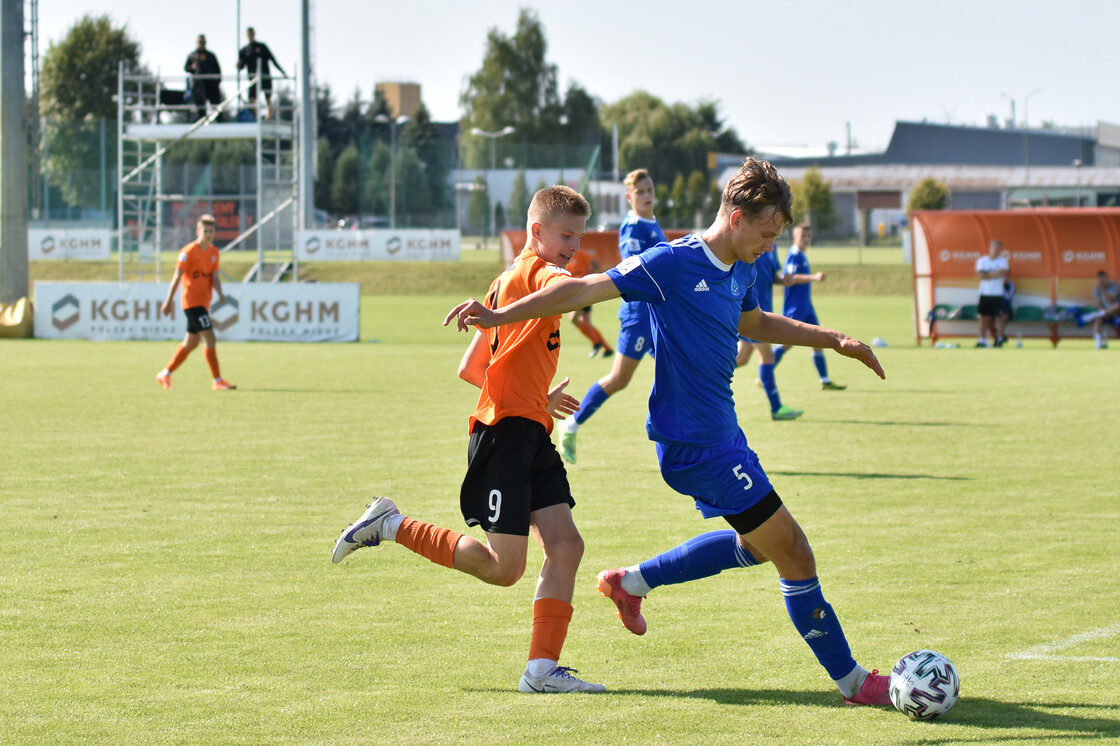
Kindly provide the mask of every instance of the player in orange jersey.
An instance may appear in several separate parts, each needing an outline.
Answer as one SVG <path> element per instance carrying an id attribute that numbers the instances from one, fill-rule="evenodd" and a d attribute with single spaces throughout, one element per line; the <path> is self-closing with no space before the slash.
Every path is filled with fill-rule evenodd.
<path id="1" fill-rule="evenodd" d="M 576 411 L 580 402 L 564 391 L 568 378 L 552 388 L 559 358 L 561 314 L 476 332 L 459 365 L 459 377 L 482 389 L 476 410 L 469 419 L 468 469 L 460 491 L 460 509 L 468 526 L 480 526 L 486 533 L 485 543 L 455 531 L 403 516 L 389 498 L 377 498 L 357 521 L 341 533 L 331 557 L 336 564 L 358 548 L 392 540 L 438 564 L 461 571 L 491 584 L 510 587 L 524 575 L 530 532 L 546 556 L 535 588 L 529 660 L 517 688 L 527 693 L 602 692 L 605 687 L 572 677 L 573 670 L 558 663 L 571 618 L 574 582 L 585 546 L 572 518 L 573 499 L 563 463 L 550 438 L 554 418 L 560 419 Z M 528 211 L 527 245 L 510 268 L 492 282 L 485 301 L 489 308 L 501 308 L 542 288 L 571 277 L 565 268 L 578 250 L 591 209 L 583 196 L 566 186 L 552 186 L 536 192 Z"/>
<path id="2" fill-rule="evenodd" d="M 171 373 L 181 365 L 202 340 L 204 347 L 204 355 L 211 373 L 213 390 L 227 390 L 237 388 L 221 377 L 216 351 L 216 338 L 211 325 L 209 310 L 212 293 L 216 291 L 220 303 L 225 299 L 219 274 L 219 251 L 212 243 L 215 231 L 215 217 L 204 213 L 199 219 L 197 225 L 197 240 L 183 247 L 179 254 L 174 275 L 169 286 L 166 299 L 161 309 L 166 316 L 171 314 L 176 289 L 182 281 L 181 305 L 187 318 L 187 334 L 165 368 L 157 374 L 156 380 L 165 389 L 171 389 Z"/>
<path id="3" fill-rule="evenodd" d="M 601 351 L 604 359 L 610 358 L 615 352 L 591 321 L 591 312 L 592 308 L 588 306 L 571 312 L 569 319 L 576 327 L 593 345 L 588 357 L 595 358 Z M 573 257 L 567 268 L 572 277 L 582 277 L 590 273 L 602 271 L 597 262 L 593 261 L 586 252 L 580 252 Z"/>

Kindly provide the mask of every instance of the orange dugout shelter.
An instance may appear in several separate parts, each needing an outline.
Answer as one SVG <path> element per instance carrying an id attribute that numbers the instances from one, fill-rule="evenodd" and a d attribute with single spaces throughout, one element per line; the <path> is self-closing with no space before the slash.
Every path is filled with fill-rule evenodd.
<path id="1" fill-rule="evenodd" d="M 1114 280 L 1120 275 L 1120 208 L 1041 208 L 1009 211 L 918 211 L 911 213 L 914 284 L 915 333 L 919 344 L 923 338 L 977 336 L 978 328 L 976 309 L 979 281 L 974 267 L 978 258 L 987 254 L 991 239 L 1000 239 L 1009 255 L 1010 279 L 1016 286 L 1007 336 L 1048 337 L 1055 346 L 1062 337 L 1090 337 L 1090 329 L 1079 329 L 1073 320 L 1077 310 L 1096 306 L 1092 293 L 1098 271 L 1106 270 Z"/>

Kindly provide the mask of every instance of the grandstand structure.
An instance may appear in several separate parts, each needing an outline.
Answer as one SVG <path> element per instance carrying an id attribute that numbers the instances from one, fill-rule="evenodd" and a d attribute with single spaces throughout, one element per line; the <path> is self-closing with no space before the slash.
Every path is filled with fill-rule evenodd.
<path id="1" fill-rule="evenodd" d="M 118 106 L 118 194 L 117 227 L 121 282 L 125 281 L 125 255 L 135 252 L 138 281 L 149 271 L 159 281 L 161 252 L 181 248 L 184 226 L 174 227 L 175 220 L 187 222 L 191 237 L 198 213 L 213 212 L 214 203 L 237 203 L 238 208 L 228 222 L 236 227 L 236 236 L 220 247 L 223 253 L 238 248 L 250 248 L 255 244 L 258 260 L 244 281 L 278 281 L 290 274 L 299 279 L 294 256 L 281 262 L 267 263 L 267 253 L 291 249 L 300 223 L 300 134 L 301 118 L 292 78 L 273 76 L 272 118 L 256 117 L 243 107 L 246 95 L 256 79 L 240 79 L 235 91 L 196 121 L 192 121 L 197 106 L 182 99 L 182 91 L 190 89 L 188 78 L 126 73 L 122 66 L 119 71 Z M 234 140 L 253 144 L 253 174 L 236 194 L 214 194 L 196 189 L 175 191 L 165 179 L 164 160 L 168 152 L 188 141 Z"/>

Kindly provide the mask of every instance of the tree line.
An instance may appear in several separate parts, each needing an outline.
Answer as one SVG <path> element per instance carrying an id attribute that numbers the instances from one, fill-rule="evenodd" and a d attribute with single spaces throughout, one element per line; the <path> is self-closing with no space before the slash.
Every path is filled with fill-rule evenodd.
<path id="1" fill-rule="evenodd" d="M 483 182 L 471 190 L 467 210 L 468 228 L 486 230 L 491 216 L 500 228 L 508 215 L 518 224 L 531 194 L 523 170 L 549 166 L 597 171 L 649 169 L 657 190 L 659 220 L 670 226 L 692 227 L 709 219 L 718 206 L 719 189 L 708 166 L 709 153 L 748 155 L 752 152 L 737 132 L 721 118 L 718 101 L 667 102 L 642 89 L 611 103 L 603 102 L 575 81 L 562 88 L 558 67 L 549 61 L 545 30 L 533 10 L 521 9 L 513 33 L 490 29 L 480 67 L 468 78 L 460 98 L 459 140 L 443 137 L 423 104 L 409 121 L 393 122 L 386 99 L 375 89 L 367 101 L 358 90 L 345 102 L 338 102 L 328 84 L 314 92 L 317 123 L 315 206 L 336 216 L 386 216 L 394 205 L 398 225 L 433 225 L 447 221 L 455 196 L 447 180 L 452 168 L 486 169 L 501 152 L 501 166 L 521 169 L 508 205 L 492 204 Z M 51 172 L 97 171 L 103 151 L 79 134 L 99 119 L 114 120 L 117 62 L 138 73 L 143 71 L 139 44 L 105 15 L 88 15 L 77 21 L 60 43 L 51 45 L 44 57 L 42 80 L 42 111 L 57 122 L 50 154 Z M 214 164 L 211 178 L 230 179 L 229 170 L 254 161 L 250 143 L 189 143 L 170 152 L 166 163 Z M 826 227 L 832 213 L 830 185 L 814 170 L 794 186 L 797 210 Z M 95 207 L 97 185 L 68 177 L 68 200 Z M 514 133 L 496 142 L 472 131 L 497 132 L 511 126 Z M 611 162 L 614 133 L 618 135 L 618 163 Z M 112 137 L 108 163 L 115 163 L 116 137 Z"/>

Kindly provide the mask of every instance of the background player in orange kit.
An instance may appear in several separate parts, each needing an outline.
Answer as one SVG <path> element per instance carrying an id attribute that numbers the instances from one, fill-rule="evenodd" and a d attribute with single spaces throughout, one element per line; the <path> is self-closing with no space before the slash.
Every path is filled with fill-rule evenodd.
<path id="1" fill-rule="evenodd" d="M 561 314 L 476 332 L 459 365 L 459 377 L 481 389 L 477 407 L 469 419 L 468 467 L 460 492 L 460 508 L 466 524 L 485 530 L 485 541 L 402 515 L 392 500 L 380 496 L 337 540 L 331 559 L 337 564 L 360 547 L 376 547 L 383 541 L 393 541 L 437 564 L 469 574 L 489 584 L 512 587 L 525 573 L 530 532 L 541 547 L 545 558 L 534 592 L 532 632 L 527 665 L 517 687 L 524 693 L 603 692 L 605 687 L 573 677 L 575 670 L 558 664 L 572 615 L 575 578 L 585 546 L 572 518 L 573 499 L 563 462 L 551 440 L 552 420 L 573 413 L 580 402 L 564 392 L 568 379 L 550 389 L 559 359 Z M 585 198 L 565 185 L 538 190 L 529 206 L 526 246 L 510 268 L 492 282 L 484 303 L 496 310 L 538 290 L 571 278 L 565 268 L 578 251 L 591 209 Z"/>
<path id="2" fill-rule="evenodd" d="M 602 351 L 604 359 L 611 357 L 614 351 L 591 321 L 591 306 L 571 311 L 570 320 L 576 328 L 593 344 L 589 357 L 594 358 Z M 586 252 L 581 251 L 575 255 L 569 263 L 567 269 L 572 277 L 579 278 L 593 272 L 598 272 L 602 269 L 590 257 Z"/>
<path id="3" fill-rule="evenodd" d="M 220 303 L 224 298 L 219 272 L 220 253 L 213 243 L 216 221 L 212 215 L 203 214 L 197 222 L 197 240 L 185 245 L 179 254 L 175 273 L 169 286 L 167 296 L 161 309 L 164 314 L 170 314 L 176 289 L 182 281 L 181 305 L 187 318 L 187 334 L 167 365 L 155 378 L 164 389 L 171 389 L 171 373 L 181 365 L 202 340 L 204 347 L 204 355 L 212 377 L 212 390 L 225 390 L 237 388 L 221 377 L 216 351 L 216 341 L 209 315 L 211 295 L 216 291 Z"/>

